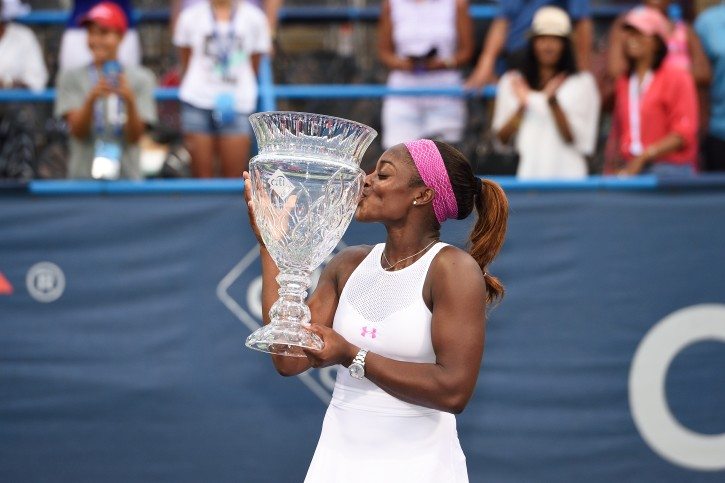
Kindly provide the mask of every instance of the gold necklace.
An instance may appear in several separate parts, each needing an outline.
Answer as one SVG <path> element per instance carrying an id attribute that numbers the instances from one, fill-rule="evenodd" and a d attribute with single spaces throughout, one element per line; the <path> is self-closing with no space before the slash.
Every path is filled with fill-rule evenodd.
<path id="1" fill-rule="evenodd" d="M 390 262 L 385 254 L 385 248 L 382 253 L 385 262 L 389 266 L 383 270 L 389 271 L 390 269 L 404 261 L 414 257 L 424 252 L 430 248 L 434 244 L 439 240 L 434 240 L 429 244 L 421 250 L 392 264 Z"/>

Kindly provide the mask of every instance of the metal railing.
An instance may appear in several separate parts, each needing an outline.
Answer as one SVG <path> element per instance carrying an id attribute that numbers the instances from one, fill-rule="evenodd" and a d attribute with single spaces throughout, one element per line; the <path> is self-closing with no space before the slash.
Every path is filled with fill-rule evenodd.
<path id="1" fill-rule="evenodd" d="M 86 181 L 64 180 L 43 180 L 24 182 L 10 182 L 0 183 L 0 193 L 14 191 L 19 191 L 40 196 L 86 195 L 171 194 L 175 193 L 198 194 L 220 193 L 239 194 L 243 189 L 243 182 L 238 179 L 216 179 L 212 180 L 180 179 L 157 180 L 153 179 L 142 181 Z M 487 177 L 497 182 L 508 192 L 545 191 L 625 191 L 634 192 L 672 190 L 714 189 L 721 190 L 725 188 L 725 175 L 707 174 L 689 178 L 670 178 L 647 175 L 624 178 L 613 176 L 593 176 L 580 180 L 519 180 L 514 177 Z"/>
<path id="2" fill-rule="evenodd" d="M 323 6 L 307 6 L 303 7 L 285 7 L 279 10 L 279 18 L 281 22 L 298 23 L 362 21 L 367 22 L 373 22 L 378 20 L 380 13 L 379 7 L 345 7 Z M 61 25 L 67 23 L 70 15 L 70 11 L 60 10 L 37 10 L 16 19 L 15 21 L 29 25 Z M 170 13 L 168 9 L 155 9 L 151 10 L 138 10 L 133 13 L 134 21 L 138 23 L 147 22 L 164 22 L 169 20 Z M 498 14 L 499 8 L 494 5 L 470 5 L 470 14 L 474 20 L 490 20 Z M 615 6 L 596 6 L 592 8 L 592 14 L 594 18 L 608 19 L 613 18 L 627 10 L 631 6 L 623 5 Z"/>
<path id="3" fill-rule="evenodd" d="M 260 95 L 259 106 L 261 111 L 267 111 L 276 110 L 277 99 L 346 99 L 383 97 L 389 95 L 414 96 L 428 96 L 432 95 L 447 96 L 462 96 L 491 97 L 495 96 L 496 88 L 492 85 L 478 91 L 467 91 L 460 87 L 422 88 L 390 88 L 384 85 L 368 84 L 350 84 L 346 85 L 334 84 L 274 84 L 271 62 L 266 56 L 260 64 L 259 83 L 259 91 Z M 39 92 L 35 92 L 23 89 L 0 90 L 0 103 L 16 102 L 33 103 L 45 103 L 54 101 L 56 93 L 55 89 L 49 89 Z M 154 98 L 158 101 L 171 101 L 178 100 L 178 88 L 156 88 Z"/>

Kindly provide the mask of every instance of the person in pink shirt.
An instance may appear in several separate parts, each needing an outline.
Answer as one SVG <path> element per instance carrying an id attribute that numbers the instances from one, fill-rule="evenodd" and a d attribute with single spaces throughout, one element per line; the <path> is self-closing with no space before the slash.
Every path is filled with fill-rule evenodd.
<path id="1" fill-rule="evenodd" d="M 698 86 L 708 86 L 712 75 L 709 63 L 701 42 L 691 25 L 683 18 L 682 9 L 678 3 L 671 0 L 643 0 L 641 5 L 655 9 L 665 15 L 670 11 L 671 17 L 667 21 L 667 29 L 668 35 L 666 43 L 668 47 L 668 61 L 690 71 Z M 628 14 L 624 14 L 615 21 L 610 31 L 607 59 L 608 72 L 612 79 L 615 79 L 627 71 L 627 61 L 624 44 L 627 37 L 624 20 Z"/>
<path id="2" fill-rule="evenodd" d="M 679 176 L 694 174 L 697 156 L 698 108 L 696 87 L 691 74 L 677 66 L 664 61 L 668 51 L 669 25 L 667 20 L 658 10 L 648 7 L 639 7 L 628 13 L 624 20 L 626 37 L 624 47 L 628 65 L 627 72 L 617 79 L 616 88 L 615 121 L 619 127 L 619 153 L 625 165 L 620 174 L 633 175 L 644 173 Z"/>

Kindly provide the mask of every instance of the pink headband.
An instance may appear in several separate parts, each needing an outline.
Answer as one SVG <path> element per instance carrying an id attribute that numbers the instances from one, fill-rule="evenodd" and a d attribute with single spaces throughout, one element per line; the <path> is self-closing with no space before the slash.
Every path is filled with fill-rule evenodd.
<path id="1" fill-rule="evenodd" d="M 426 139 L 421 139 L 405 143 L 405 144 L 425 185 L 434 190 L 433 209 L 439 224 L 450 218 L 457 218 L 458 212 L 457 204 L 450 180 L 441 155 L 434 142 Z"/>

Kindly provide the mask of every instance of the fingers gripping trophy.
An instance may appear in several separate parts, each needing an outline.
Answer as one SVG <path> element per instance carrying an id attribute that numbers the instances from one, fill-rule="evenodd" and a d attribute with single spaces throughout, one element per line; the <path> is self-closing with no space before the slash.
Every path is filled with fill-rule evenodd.
<path id="1" fill-rule="evenodd" d="M 263 242 L 278 267 L 279 297 L 270 310 L 271 323 L 253 332 L 246 340 L 246 346 L 260 351 L 289 356 L 304 357 L 303 348 L 322 349 L 323 341 L 306 327 L 311 321 L 310 311 L 305 302 L 312 272 L 323 262 L 336 246 L 351 222 L 362 191 L 364 173 L 359 165 L 365 151 L 377 134 L 375 130 L 365 125 L 344 119 L 316 114 L 295 112 L 264 112 L 249 116 L 257 141 L 260 153 L 250 161 L 251 198 L 253 203 L 255 220 Z"/>

